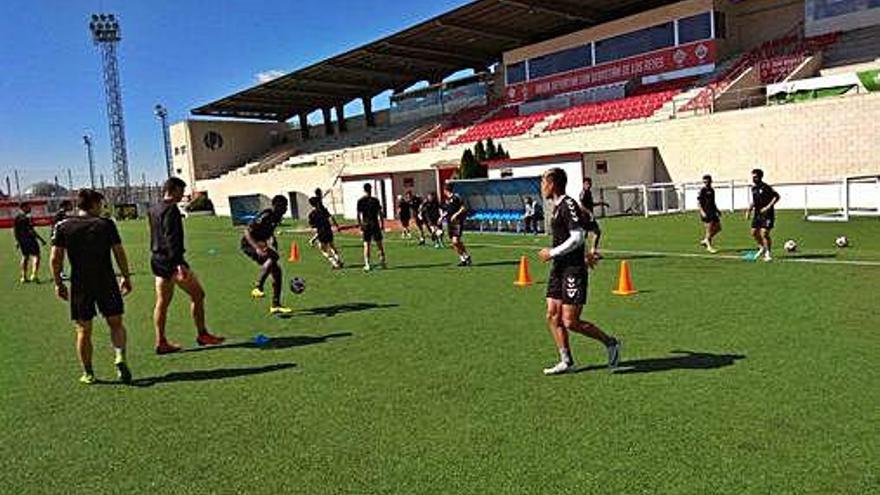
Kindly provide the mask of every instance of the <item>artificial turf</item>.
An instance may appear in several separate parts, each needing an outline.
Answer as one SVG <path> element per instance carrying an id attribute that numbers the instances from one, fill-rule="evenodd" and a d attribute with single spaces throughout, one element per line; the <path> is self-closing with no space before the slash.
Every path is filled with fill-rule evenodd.
<path id="1" fill-rule="evenodd" d="M 0 330 L 0 456 L 0 493 L 127 494 L 284 493 L 785 494 L 880 493 L 880 376 L 877 302 L 880 285 L 880 222 L 866 220 L 845 224 L 812 224 L 783 213 L 776 239 L 797 238 L 802 251 L 769 264 L 738 261 L 739 252 L 751 247 L 743 218 L 728 216 L 718 245 L 729 258 L 682 258 L 658 253 L 704 253 L 696 245 L 701 225 L 693 216 L 604 220 L 606 258 L 592 276 L 587 317 L 624 341 L 623 367 L 614 374 L 606 370 L 604 351 L 595 342 L 573 337 L 580 373 L 547 379 L 540 370 L 557 358 L 543 321 L 546 267 L 534 262 L 534 252 L 548 242 L 546 238 L 469 234 L 475 267 L 456 269 L 454 254 L 388 238 L 390 269 L 363 273 L 357 238 L 341 237 L 348 269 L 333 273 L 303 235 L 286 233 L 279 238 L 285 251 L 293 238 L 303 247 L 303 262 L 284 265 L 285 277 L 302 276 L 308 284 L 303 296 L 284 295 L 297 312 L 289 320 L 268 317 L 266 303 L 248 299 L 256 267 L 237 251 L 239 233 L 224 219 L 188 219 L 188 259 L 207 287 L 209 326 L 229 339 L 226 346 L 197 350 L 182 293 L 173 304 L 169 335 L 192 351 L 163 357 L 152 354 L 151 310 L 153 299 L 145 222 L 122 223 L 121 231 L 135 271 L 135 292 L 127 299 L 128 355 L 138 386 L 80 385 L 66 305 L 53 298 L 51 283 L 18 285 L 10 233 L 0 233 L 7 250 L 0 260 L 2 311 Z M 110 382 L 114 377 L 106 327 L 100 323 L 95 333 L 97 375 Z M 613 296 L 619 258 L 630 259 L 639 295 L 628 298 Z M 517 261 L 522 254 L 531 256 L 535 286 L 523 289 L 513 287 Z M 832 247 L 835 236 L 848 235 L 854 245 L 844 251 Z M 272 337 L 263 348 L 249 343 L 257 333 Z M 836 264 L 843 260 L 874 262 L 866 265 Z"/>

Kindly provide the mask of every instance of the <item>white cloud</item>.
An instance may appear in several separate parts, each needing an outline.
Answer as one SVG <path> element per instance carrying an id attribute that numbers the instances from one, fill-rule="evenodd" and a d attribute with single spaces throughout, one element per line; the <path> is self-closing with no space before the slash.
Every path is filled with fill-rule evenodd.
<path id="1" fill-rule="evenodd" d="M 268 82 L 284 75 L 285 73 L 284 71 L 273 69 L 257 73 L 255 77 L 260 84 Z"/>

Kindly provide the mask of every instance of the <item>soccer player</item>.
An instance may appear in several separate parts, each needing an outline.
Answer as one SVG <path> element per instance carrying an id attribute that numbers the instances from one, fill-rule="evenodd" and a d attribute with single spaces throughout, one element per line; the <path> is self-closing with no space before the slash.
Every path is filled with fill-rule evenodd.
<path id="1" fill-rule="evenodd" d="M 751 228 L 751 234 L 757 243 L 759 248 L 755 255 L 756 260 L 762 257 L 766 263 L 772 261 L 771 251 L 772 247 L 772 240 L 769 234 L 775 225 L 775 206 L 780 199 L 780 195 L 769 185 L 763 181 L 764 174 L 761 169 L 755 169 L 751 172 L 753 184 L 751 188 L 752 201 L 746 217 L 752 217 Z"/>
<path id="2" fill-rule="evenodd" d="M 419 196 L 414 194 L 408 190 L 405 196 L 406 201 L 410 204 L 410 208 L 415 222 L 416 227 L 419 231 L 419 245 L 425 245 L 426 243 L 424 232 L 425 221 L 422 214 L 422 209 L 423 199 Z"/>
<path id="3" fill-rule="evenodd" d="M 179 287 L 189 296 L 191 313 L 197 333 L 196 342 L 198 346 L 219 345 L 226 339 L 211 334 L 206 327 L 205 316 L 205 292 L 197 276 L 185 260 L 184 231 L 181 214 L 177 205 L 185 194 L 186 182 L 173 176 L 163 184 L 163 200 L 149 209 L 149 216 L 151 239 L 151 268 L 155 278 L 154 282 L 156 298 L 154 308 L 155 350 L 156 354 L 163 355 L 180 351 L 181 347 L 168 341 L 166 335 L 167 312 L 173 298 L 175 286 Z"/>
<path id="4" fill-rule="evenodd" d="M 533 233 L 538 234 L 536 208 L 534 200 L 530 197 L 526 197 L 524 201 L 524 213 L 522 218 L 524 225 L 524 234 Z"/>
<path id="5" fill-rule="evenodd" d="M 464 230 L 464 225 L 467 214 L 467 208 L 461 197 L 453 191 L 453 187 L 452 183 L 446 182 L 444 189 L 446 196 L 446 201 L 444 207 L 447 216 L 448 226 L 448 234 L 452 245 L 459 257 L 459 267 L 463 267 L 472 265 L 472 259 L 462 239 Z"/>
<path id="6" fill-rule="evenodd" d="M 132 291 L 127 257 L 114 221 L 99 216 L 102 210 L 103 195 L 96 190 L 84 189 L 78 193 L 77 203 L 78 213 L 62 221 L 57 225 L 52 238 L 51 264 L 57 297 L 69 302 L 71 319 L 75 322 L 77 351 L 83 373 L 79 381 L 84 384 L 94 384 L 96 380 L 92 364 L 92 322 L 97 313 L 96 306 L 110 327 L 111 340 L 115 353 L 114 363 L 119 381 L 130 384 L 132 377 L 125 358 L 126 331 L 123 321 L 124 306 L 123 297 Z M 71 286 L 69 292 L 61 275 L 65 255 L 69 258 L 71 269 Z M 121 280 L 117 282 L 111 258 L 111 252 L 121 273 Z"/>
<path id="7" fill-rule="evenodd" d="M 16 216 L 14 220 L 14 237 L 21 255 L 20 268 L 20 283 L 34 282 L 39 283 L 38 275 L 41 259 L 41 253 L 39 243 L 46 245 L 46 241 L 41 237 L 34 227 L 30 216 L 31 210 L 30 204 L 25 203 L 20 204 L 20 211 Z M 32 265 L 30 277 L 27 277 L 27 268 L 32 259 Z"/>
<path id="8" fill-rule="evenodd" d="M 443 238 L 443 230 L 441 226 L 441 218 L 442 216 L 441 207 L 435 193 L 431 192 L 427 196 L 426 200 L 421 204 L 420 209 L 422 219 L 427 226 L 432 238 L 434 244 L 434 248 L 437 249 L 444 247 Z"/>
<path id="9" fill-rule="evenodd" d="M 412 218 L 412 214 L 411 203 L 402 195 L 398 195 L 396 207 L 398 219 L 400 220 L 402 227 L 402 238 L 407 239 L 411 238 L 410 225 Z"/>
<path id="10" fill-rule="evenodd" d="M 323 198 L 324 196 L 321 188 L 316 188 L 314 197 L 312 198 L 316 199 L 318 205 L 317 208 L 321 210 L 329 219 L 329 220 L 338 232 L 342 231 L 335 217 L 328 210 L 323 203 Z M 309 245 L 314 246 L 318 241 L 318 237 L 316 233 L 309 241 Z M 311 200 L 310 203 L 311 206 Z"/>
<path id="11" fill-rule="evenodd" d="M 317 197 L 311 197 L 309 202 L 313 209 L 308 216 L 309 225 L 316 230 L 315 236 L 319 244 L 320 251 L 330 263 L 333 269 L 340 269 L 344 266 L 341 257 L 334 243 L 334 236 L 330 220 L 332 217 L 326 209 L 321 207 Z"/>
<path id="12" fill-rule="evenodd" d="M 699 243 L 706 248 L 708 252 L 714 254 L 718 252 L 713 246 L 712 241 L 717 234 L 721 232 L 721 214 L 715 200 L 715 192 L 711 175 L 703 175 L 704 187 L 699 191 L 698 199 L 701 219 L 705 226 L 705 236 Z"/>
<path id="13" fill-rule="evenodd" d="M 380 254 L 380 263 L 383 268 L 387 267 L 386 256 L 383 242 L 384 220 L 383 209 L 381 204 L 378 199 L 372 196 L 372 185 L 366 182 L 363 187 L 365 194 L 359 200 L 357 204 L 357 217 L 358 223 L 363 235 L 364 249 L 363 253 L 364 257 L 364 271 L 371 271 L 370 259 L 371 251 L 371 243 L 375 242 Z"/>
<path id="14" fill-rule="evenodd" d="M 271 275 L 273 292 L 272 301 L 269 312 L 273 315 L 284 315 L 292 313 L 291 309 L 281 305 L 282 281 L 282 271 L 279 263 L 280 257 L 277 251 L 277 240 L 274 233 L 276 228 L 282 221 L 288 207 L 288 199 L 281 195 L 277 195 L 271 200 L 272 207 L 262 211 L 250 222 L 241 240 L 240 246 L 243 253 L 257 263 L 260 267 L 260 274 L 250 295 L 256 299 L 265 297 L 264 287 L 266 279 Z"/>
<path id="15" fill-rule="evenodd" d="M 602 233 L 601 229 L 595 216 L 595 207 L 600 206 L 610 207 L 607 202 L 596 202 L 593 197 L 592 192 L 592 179 L 588 177 L 584 179 L 582 192 L 579 199 L 580 199 L 581 208 L 586 212 L 587 216 L 585 225 L 587 233 L 593 233 L 593 241 L 590 249 L 590 253 L 597 258 L 601 258 L 599 251 L 599 246 Z"/>
<path id="16" fill-rule="evenodd" d="M 621 342 L 605 333 L 593 323 L 581 320 L 582 311 L 587 299 L 588 271 L 585 261 L 585 231 L 581 216 L 582 212 L 575 200 L 565 194 L 567 179 L 566 173 L 561 168 L 552 168 L 543 174 L 541 187 L 543 196 L 553 202 L 552 226 L 553 248 L 541 250 L 538 255 L 543 262 L 552 262 L 547 292 L 547 311 L 546 316 L 550 332 L 557 346 L 560 358 L 559 364 L 543 370 L 545 375 L 555 375 L 572 371 L 574 364 L 569 342 L 569 332 L 575 332 L 599 341 L 606 346 L 609 367 L 617 367 L 620 357 Z"/>

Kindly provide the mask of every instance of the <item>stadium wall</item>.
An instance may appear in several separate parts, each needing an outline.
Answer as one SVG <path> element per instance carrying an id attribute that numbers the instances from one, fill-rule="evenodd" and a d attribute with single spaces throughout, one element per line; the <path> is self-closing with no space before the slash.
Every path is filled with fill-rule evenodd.
<path id="1" fill-rule="evenodd" d="M 770 182 L 804 182 L 820 180 L 836 180 L 845 176 L 880 172 L 880 129 L 873 123 L 872 116 L 880 114 L 880 94 L 870 94 L 785 105 L 763 107 L 667 121 L 588 128 L 546 136 L 501 141 L 514 158 L 571 153 L 605 153 L 615 150 L 657 148 L 657 163 L 663 163 L 670 181 L 678 183 L 696 181 L 705 173 L 711 173 L 718 180 L 747 180 L 752 168 L 763 167 Z M 258 193 L 269 195 L 297 190 L 307 194 L 316 187 L 329 188 L 336 176 L 330 167 L 311 167 L 300 169 L 288 169 L 250 176 L 225 178 L 198 182 L 198 190 L 208 191 L 220 214 L 228 214 L 228 195 Z M 455 147 L 380 159 L 347 167 L 345 171 L 349 175 L 393 173 L 432 170 L 435 163 L 459 160 L 464 147 Z"/>

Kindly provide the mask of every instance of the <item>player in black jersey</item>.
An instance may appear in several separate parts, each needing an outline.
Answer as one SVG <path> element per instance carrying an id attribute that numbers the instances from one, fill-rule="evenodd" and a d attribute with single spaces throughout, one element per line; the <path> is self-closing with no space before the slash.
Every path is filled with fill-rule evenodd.
<path id="1" fill-rule="evenodd" d="M 592 190 L 592 178 L 586 177 L 583 183 L 583 189 L 580 196 L 580 204 L 587 216 L 585 220 L 586 233 L 593 233 L 593 239 L 590 251 L 595 257 L 601 257 L 599 251 L 599 245 L 602 234 L 602 232 L 595 215 L 595 207 L 600 206 L 609 207 L 608 203 L 604 202 L 596 202 L 593 197 Z"/>
<path id="2" fill-rule="evenodd" d="M 21 255 L 20 268 L 20 283 L 33 282 L 38 282 L 38 275 L 41 259 L 40 247 L 38 243 L 46 244 L 45 240 L 36 231 L 34 227 L 30 216 L 31 210 L 30 204 L 24 203 L 20 204 L 20 211 L 14 219 L 14 237 Z M 27 268 L 32 259 L 32 267 L 30 277 L 27 279 Z"/>
<path id="3" fill-rule="evenodd" d="M 124 306 L 123 297 L 132 291 L 128 261 L 116 226 L 112 220 L 98 216 L 102 211 L 103 196 L 95 190 L 84 189 L 79 192 L 77 201 L 78 213 L 59 222 L 53 232 L 51 262 L 56 294 L 59 298 L 70 302 L 70 315 L 75 324 L 77 334 L 76 347 L 83 374 L 79 381 L 85 384 L 92 384 L 96 382 L 92 364 L 92 321 L 97 314 L 96 307 L 105 318 L 111 331 L 111 339 L 115 352 L 115 365 L 119 379 L 124 383 L 130 383 L 132 379 L 125 357 L 126 331 L 123 321 Z M 69 292 L 61 275 L 65 255 L 69 258 L 71 269 L 71 286 Z M 121 281 L 117 281 L 111 258 L 111 252 L 121 273 Z"/>
<path id="4" fill-rule="evenodd" d="M 260 266 L 259 276 L 250 295 L 255 299 L 265 297 L 264 288 L 266 279 L 271 276 L 272 282 L 273 294 L 269 312 L 274 315 L 283 315 L 290 314 L 293 310 L 281 305 L 282 281 L 282 271 L 279 263 L 280 257 L 277 251 L 277 240 L 275 236 L 275 230 L 282 221 L 288 207 L 288 200 L 284 196 L 276 195 L 272 200 L 272 207 L 261 211 L 248 225 L 241 240 L 240 245 L 242 252 Z"/>
<path id="5" fill-rule="evenodd" d="M 699 242 L 711 253 L 717 253 L 717 251 L 713 246 L 712 242 L 715 236 L 722 231 L 721 222 L 721 214 L 715 199 L 715 192 L 711 175 L 706 174 L 703 178 L 704 187 L 700 191 L 698 197 L 698 201 L 700 209 L 700 217 L 705 226 L 705 237 Z"/>
<path id="6" fill-rule="evenodd" d="M 417 229 L 419 230 L 419 245 L 425 245 L 426 241 L 424 231 L 425 222 L 422 213 L 421 207 L 423 203 L 423 199 L 419 196 L 412 193 L 412 191 L 408 191 L 405 195 L 405 200 L 409 203 L 411 212 Z"/>
<path id="7" fill-rule="evenodd" d="M 447 182 L 444 188 L 446 195 L 446 201 L 444 205 L 448 228 L 448 234 L 453 248 L 459 257 L 459 261 L 458 266 L 463 267 L 472 265 L 472 259 L 463 241 L 464 226 L 467 216 L 467 207 L 462 198 L 454 192 L 452 183 Z"/>
<path id="8" fill-rule="evenodd" d="M 426 225 L 434 243 L 434 248 L 438 249 L 444 247 L 443 236 L 443 230 L 441 224 L 442 213 L 440 204 L 435 193 L 431 192 L 427 196 L 426 200 L 420 205 L 420 215 L 423 221 Z"/>
<path id="9" fill-rule="evenodd" d="M 155 293 L 156 297 L 153 316 L 155 335 L 155 352 L 160 355 L 181 351 L 181 346 L 168 341 L 166 335 L 167 313 L 173 297 L 176 286 L 189 295 L 191 315 L 197 332 L 196 341 L 197 345 L 202 346 L 221 344 L 226 339 L 211 334 L 207 329 L 205 314 L 205 292 L 196 273 L 191 269 L 185 258 L 184 227 L 178 205 L 185 193 L 186 183 L 181 179 L 174 177 L 167 180 L 163 186 L 163 200 L 149 209 L 149 217 L 151 237 L 151 269 L 154 276 Z"/>
<path id="10" fill-rule="evenodd" d="M 541 250 L 538 255 L 543 262 L 552 262 L 547 292 L 547 319 L 549 328 L 559 351 L 560 361 L 555 366 L 544 369 L 544 375 L 554 375 L 572 371 L 574 363 L 569 344 L 569 332 L 579 333 L 599 341 L 606 345 L 609 367 L 616 367 L 620 358 L 620 341 L 606 334 L 593 323 L 581 320 L 582 311 L 587 299 L 588 279 L 588 270 L 585 255 L 585 230 L 581 209 L 575 200 L 565 194 L 567 179 L 566 173 L 561 168 L 552 168 L 543 174 L 541 187 L 543 196 L 554 203 L 552 222 L 553 248 Z"/>
<path id="11" fill-rule="evenodd" d="M 411 238 L 410 224 L 412 219 L 412 211 L 411 204 L 404 195 L 398 195 L 396 206 L 397 217 L 401 223 L 402 229 L 402 238 L 407 239 Z"/>
<path id="12" fill-rule="evenodd" d="M 316 188 L 314 192 L 313 198 L 317 201 L 318 206 L 316 208 L 322 211 L 322 213 L 328 217 L 330 222 L 335 229 L 340 232 L 340 227 L 335 217 L 330 212 L 323 203 L 324 194 L 321 188 Z M 317 234 L 310 239 L 309 244 L 313 247 L 318 241 Z M 310 199 L 310 206 L 311 204 L 311 198 Z"/>
<path id="13" fill-rule="evenodd" d="M 759 169 L 753 169 L 752 174 L 753 185 L 751 189 L 752 201 L 746 217 L 752 217 L 751 228 L 751 234 L 757 243 L 759 248 L 755 255 L 755 260 L 763 256 L 764 261 L 768 262 L 772 261 L 771 251 L 772 247 L 771 231 L 775 226 L 775 206 L 780 199 L 780 195 L 769 185 L 763 181 L 764 173 Z"/>
<path id="14" fill-rule="evenodd" d="M 363 250 L 364 262 L 364 271 L 371 271 L 370 259 L 371 253 L 371 243 L 375 242 L 379 250 L 381 267 L 385 268 L 387 264 L 383 240 L 384 222 L 384 215 L 383 208 L 378 199 L 372 196 L 372 185 L 366 182 L 363 187 L 365 194 L 359 200 L 357 204 L 357 216 L 358 224 L 362 232 L 364 246 Z"/>
<path id="15" fill-rule="evenodd" d="M 317 197 L 313 197 L 309 199 L 310 206 L 313 208 L 308 217 L 308 223 L 315 231 L 315 238 L 319 244 L 319 248 L 321 252 L 330 263 L 333 269 L 340 269 L 344 266 L 341 257 L 334 243 L 334 236 L 331 223 L 332 216 L 320 203 Z"/>

